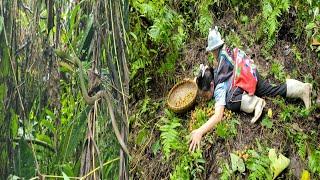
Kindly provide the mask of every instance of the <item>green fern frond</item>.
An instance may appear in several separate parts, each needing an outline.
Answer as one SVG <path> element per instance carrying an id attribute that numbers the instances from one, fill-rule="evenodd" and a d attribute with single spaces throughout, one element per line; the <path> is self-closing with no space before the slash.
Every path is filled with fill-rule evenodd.
<path id="1" fill-rule="evenodd" d="M 172 113 L 167 110 L 166 111 L 166 116 L 160 120 L 166 124 L 160 126 L 159 130 L 161 131 L 161 135 L 160 136 L 161 142 L 163 149 L 164 154 L 166 158 L 167 159 L 168 159 L 170 155 L 172 150 L 178 150 L 182 147 L 181 140 L 179 136 L 179 132 L 178 132 L 177 128 L 181 127 L 180 120 L 180 119 L 171 114 Z"/>
<path id="2" fill-rule="evenodd" d="M 258 153 L 254 150 L 248 150 L 248 153 L 250 157 L 247 161 L 246 164 L 247 169 L 251 170 L 250 171 L 250 175 L 249 173 L 248 179 L 252 180 L 259 179 L 266 179 L 270 180 L 272 179 L 272 175 L 269 167 L 270 165 L 270 161 L 267 155 L 266 154 Z"/>
<path id="3" fill-rule="evenodd" d="M 198 179 L 198 176 L 205 171 L 204 170 L 203 164 L 204 165 L 206 161 L 203 159 L 201 150 L 196 150 L 195 152 L 191 153 L 187 151 L 179 157 L 177 164 L 175 166 L 174 170 L 172 174 L 170 174 L 170 179 L 173 180 L 195 179 Z"/>
<path id="4" fill-rule="evenodd" d="M 209 31 L 209 28 L 213 27 L 212 26 L 213 22 L 212 18 L 210 14 L 208 14 L 200 16 L 199 20 L 197 21 L 195 25 L 196 25 L 196 28 L 200 31 L 201 35 L 205 36 L 206 35 L 207 35 Z"/>
<path id="5" fill-rule="evenodd" d="M 270 2 L 266 1 L 263 1 L 262 8 L 262 14 L 265 19 L 267 19 L 271 13 L 272 13 L 273 9 Z"/>
<path id="6" fill-rule="evenodd" d="M 213 24 L 213 21 L 211 13 L 209 10 L 209 6 L 215 3 L 209 0 L 201 0 L 198 6 L 199 16 L 199 20 L 197 20 L 195 25 L 197 29 L 201 34 L 202 36 L 206 36 L 208 34 L 209 28 L 211 28 Z"/>
<path id="7" fill-rule="evenodd" d="M 155 6 L 151 3 L 142 3 L 144 4 L 139 4 L 138 6 L 141 13 L 142 14 L 146 16 L 147 17 L 153 17 L 153 15 L 155 11 Z"/>
<path id="8" fill-rule="evenodd" d="M 312 151 L 310 156 L 309 157 L 308 165 L 311 171 L 311 172 L 316 173 L 320 173 L 320 152 L 319 150 L 315 150 L 313 151 Z"/>
<path id="9" fill-rule="evenodd" d="M 290 7 L 290 1 L 288 0 L 282 0 L 281 3 L 282 3 L 281 6 L 283 11 L 287 11 L 287 13 Z"/>
<path id="10" fill-rule="evenodd" d="M 298 149 L 298 153 L 300 157 L 304 160 L 306 155 L 307 150 L 306 147 L 306 143 L 307 135 L 303 133 L 299 133 L 297 136 L 295 143 L 297 145 Z"/>
<path id="11" fill-rule="evenodd" d="M 190 161 L 188 157 L 189 156 L 181 156 L 181 158 L 176 166 L 175 165 L 174 171 L 171 175 L 170 173 L 170 180 L 175 180 L 190 179 L 190 175 L 189 170 L 190 172 L 189 161 Z"/>
<path id="12" fill-rule="evenodd" d="M 278 18 L 281 17 L 282 13 L 289 10 L 290 6 L 290 1 L 288 0 L 263 0 L 262 3 L 262 17 L 263 17 L 260 28 L 267 36 L 265 39 L 267 41 L 266 44 L 266 49 L 267 51 L 271 49 L 275 43 L 275 38 L 279 28 L 280 23 L 278 22 Z"/>

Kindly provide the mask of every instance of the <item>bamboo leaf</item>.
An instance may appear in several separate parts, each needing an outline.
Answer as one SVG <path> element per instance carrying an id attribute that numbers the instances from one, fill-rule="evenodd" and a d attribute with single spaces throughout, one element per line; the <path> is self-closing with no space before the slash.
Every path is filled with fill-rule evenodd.
<path id="1" fill-rule="evenodd" d="M 75 8 L 71 11 L 70 24 L 70 31 L 71 33 L 73 29 L 75 24 L 76 24 L 76 20 L 79 9 L 80 11 L 80 6 L 78 3 Z"/>
<path id="2" fill-rule="evenodd" d="M 0 16 L 0 35 L 4 27 L 4 20 L 2 16 Z"/>
<path id="3" fill-rule="evenodd" d="M 43 141 L 50 145 L 52 145 L 52 141 L 51 140 L 47 135 L 43 134 L 37 134 L 36 136 L 36 140 L 37 139 L 41 141 Z"/>
<path id="4" fill-rule="evenodd" d="M 36 175 L 35 166 L 35 161 L 32 150 L 29 146 L 25 140 L 21 139 L 19 142 L 19 145 L 15 153 L 16 153 L 16 157 L 18 157 L 16 160 L 16 166 L 18 174 L 18 176 L 28 179 Z"/>
<path id="5" fill-rule="evenodd" d="M 70 126 L 68 129 L 67 133 L 62 139 L 62 143 L 60 147 L 60 154 L 62 155 L 59 157 L 63 159 L 59 159 L 64 161 L 64 160 L 73 154 L 76 147 L 84 136 L 85 130 L 86 128 L 84 127 L 86 124 L 87 115 L 90 109 L 90 108 L 88 105 L 85 109 L 76 116 L 75 121 L 72 121 Z"/>
<path id="6" fill-rule="evenodd" d="M 19 119 L 17 114 L 14 114 L 12 111 L 12 115 L 13 117 L 11 121 L 11 127 L 10 125 L 12 135 L 14 136 L 12 137 L 16 137 L 18 132 L 18 119 Z M 1 97 L 0 95 L 0 99 L 2 99 Z"/>
<path id="7" fill-rule="evenodd" d="M 82 37 L 80 42 L 79 47 L 80 52 L 79 52 L 82 56 L 81 55 L 81 59 L 83 59 L 83 55 L 84 57 L 89 49 L 91 42 L 93 38 L 92 38 L 94 33 L 93 26 L 93 15 L 91 14 L 88 18 L 86 23 L 86 27 L 85 31 L 81 34 L 80 33 L 80 37 Z"/>

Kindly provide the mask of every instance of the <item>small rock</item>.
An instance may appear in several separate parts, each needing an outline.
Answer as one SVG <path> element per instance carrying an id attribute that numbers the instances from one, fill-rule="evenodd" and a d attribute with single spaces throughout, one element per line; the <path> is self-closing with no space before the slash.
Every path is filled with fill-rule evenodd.
<path id="1" fill-rule="evenodd" d="M 252 54 L 252 50 L 249 48 L 246 49 L 246 54 L 252 55 L 250 54 Z"/>
<path id="2" fill-rule="evenodd" d="M 283 56 L 288 56 L 290 54 L 291 50 L 289 46 L 287 44 L 284 48 L 283 54 L 285 55 Z"/>
<path id="3" fill-rule="evenodd" d="M 217 171 L 219 175 L 220 174 L 222 173 L 222 169 L 219 167 Z"/>
<path id="4" fill-rule="evenodd" d="M 291 126 L 294 130 L 298 131 L 303 132 L 303 128 L 302 130 L 297 123 L 293 123 Z"/>

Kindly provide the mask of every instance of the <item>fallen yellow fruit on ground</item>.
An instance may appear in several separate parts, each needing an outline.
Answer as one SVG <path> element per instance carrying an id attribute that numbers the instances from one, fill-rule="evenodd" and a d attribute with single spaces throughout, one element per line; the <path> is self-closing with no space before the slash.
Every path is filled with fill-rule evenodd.
<path id="1" fill-rule="evenodd" d="M 267 116 L 268 114 L 268 117 L 272 119 L 273 115 L 272 109 L 270 107 L 268 110 Z"/>
<path id="2" fill-rule="evenodd" d="M 303 170 L 301 177 L 301 179 L 299 180 L 310 180 L 310 174 L 307 170 Z"/>

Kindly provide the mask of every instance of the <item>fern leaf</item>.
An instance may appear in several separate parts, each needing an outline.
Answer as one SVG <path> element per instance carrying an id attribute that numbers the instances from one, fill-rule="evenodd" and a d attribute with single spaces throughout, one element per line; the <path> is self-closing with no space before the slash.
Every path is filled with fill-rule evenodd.
<path id="1" fill-rule="evenodd" d="M 182 147 L 181 140 L 179 136 L 179 131 L 178 133 L 177 128 L 182 127 L 179 121 L 181 120 L 175 117 L 167 111 L 166 110 L 167 116 L 168 117 L 165 117 L 161 120 L 167 124 L 162 125 L 159 129 L 161 132 L 160 138 L 163 149 L 164 154 L 166 158 L 167 159 L 168 159 L 170 155 L 172 150 L 178 150 Z M 167 118 L 169 117 L 170 119 Z"/>
<path id="2" fill-rule="evenodd" d="M 309 167 L 313 173 L 320 173 L 320 151 L 314 150 L 316 151 L 313 151 L 309 157 L 309 159 L 308 163 Z"/>

